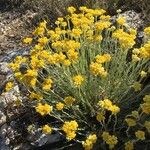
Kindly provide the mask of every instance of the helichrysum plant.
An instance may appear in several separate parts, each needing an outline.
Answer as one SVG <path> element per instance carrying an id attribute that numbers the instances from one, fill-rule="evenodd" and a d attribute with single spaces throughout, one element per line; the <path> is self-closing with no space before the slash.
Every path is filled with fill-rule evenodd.
<path id="1" fill-rule="evenodd" d="M 138 100 L 138 95 L 143 92 L 147 85 L 142 84 L 149 74 L 150 44 L 150 26 L 144 30 L 144 41 L 140 48 L 136 44 L 136 37 L 137 33 L 136 29 L 130 28 L 127 24 L 125 18 L 119 17 L 112 24 L 111 17 L 102 9 L 89 9 L 85 7 L 80 7 L 78 11 L 73 7 L 68 7 L 68 15 L 63 18 L 59 18 L 55 23 L 56 27 L 52 29 L 48 27 L 46 21 L 41 22 L 33 33 L 33 37 L 28 37 L 23 40 L 24 43 L 30 45 L 30 57 L 25 57 L 17 56 L 12 63 L 9 64 L 14 73 L 16 80 L 28 90 L 27 96 L 36 113 L 42 116 L 50 115 L 60 122 L 57 126 L 51 125 L 51 121 L 47 119 L 47 124 L 40 127 L 43 134 L 51 134 L 55 129 L 65 136 L 68 141 L 72 140 L 80 143 L 85 150 L 91 150 L 95 147 L 109 149 L 118 149 L 133 150 L 141 141 L 147 145 L 150 131 L 150 95 L 146 94 L 142 101 Z M 10 90 L 14 83 L 8 83 L 6 86 L 6 91 Z M 20 69 L 23 64 L 27 68 L 23 71 Z"/>

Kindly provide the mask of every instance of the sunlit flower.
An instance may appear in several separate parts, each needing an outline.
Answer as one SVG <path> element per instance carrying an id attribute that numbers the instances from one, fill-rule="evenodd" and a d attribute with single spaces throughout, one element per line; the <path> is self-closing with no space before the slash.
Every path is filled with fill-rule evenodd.
<path id="1" fill-rule="evenodd" d="M 43 104 L 39 103 L 38 104 L 35 109 L 36 109 L 36 113 L 37 112 L 41 115 L 43 116 L 49 114 L 51 112 L 52 112 L 53 107 L 47 104 Z"/>
<path id="2" fill-rule="evenodd" d="M 42 128 L 42 132 L 45 134 L 51 134 L 52 132 L 52 128 L 48 125 L 44 125 Z"/>
<path id="3" fill-rule="evenodd" d="M 64 104 L 60 102 L 59 101 L 56 105 L 56 109 L 58 110 L 62 110 L 64 108 Z"/>
<path id="4" fill-rule="evenodd" d="M 76 136 L 76 132 L 78 129 L 78 124 L 75 120 L 73 121 L 65 121 L 63 125 L 62 129 L 65 133 L 68 140 L 71 140 L 75 138 Z"/>

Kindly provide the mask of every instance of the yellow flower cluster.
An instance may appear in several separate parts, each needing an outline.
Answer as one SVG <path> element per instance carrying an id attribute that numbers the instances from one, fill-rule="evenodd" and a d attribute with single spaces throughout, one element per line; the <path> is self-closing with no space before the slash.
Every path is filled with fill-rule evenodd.
<path id="1" fill-rule="evenodd" d="M 150 27 L 148 27 L 144 29 L 144 31 L 145 35 L 150 36 Z"/>
<path id="2" fill-rule="evenodd" d="M 143 85 L 138 82 L 136 82 L 131 86 L 134 88 L 135 92 L 140 91 L 142 86 Z"/>
<path id="3" fill-rule="evenodd" d="M 46 78 L 42 84 L 42 89 L 46 91 L 50 90 L 52 86 L 53 81 L 49 78 L 47 78 L 47 80 Z"/>
<path id="4" fill-rule="evenodd" d="M 132 141 L 129 141 L 125 143 L 125 150 L 134 150 L 134 145 Z"/>
<path id="5" fill-rule="evenodd" d="M 91 74 L 95 76 L 106 77 L 107 75 L 107 71 L 105 71 L 104 67 L 101 66 L 103 65 L 95 62 L 92 62 L 90 65 L 90 70 Z"/>
<path id="6" fill-rule="evenodd" d="M 42 132 L 45 134 L 51 134 L 52 132 L 52 128 L 48 125 L 44 125 L 42 128 Z"/>
<path id="7" fill-rule="evenodd" d="M 35 87 L 36 85 L 38 73 L 37 70 L 28 69 L 25 74 L 23 74 L 20 78 L 20 80 L 24 82 L 26 85 L 26 86 Z"/>
<path id="8" fill-rule="evenodd" d="M 78 124 L 75 120 L 73 121 L 69 121 L 71 122 L 65 121 L 62 128 L 62 129 L 65 133 L 68 140 L 71 140 L 75 138 L 76 136 L 76 132 L 78 129 Z"/>
<path id="9" fill-rule="evenodd" d="M 116 20 L 119 25 L 124 25 L 126 23 L 126 19 L 124 17 L 120 17 Z"/>
<path id="10" fill-rule="evenodd" d="M 117 106 L 112 104 L 112 103 L 109 99 L 105 99 L 102 101 L 101 99 L 98 103 L 98 106 L 102 108 L 112 112 L 112 114 L 116 115 L 119 111 L 120 113 L 120 108 Z"/>
<path id="11" fill-rule="evenodd" d="M 136 120 L 131 118 L 126 118 L 125 120 L 127 123 L 129 127 L 135 126 L 136 124 Z"/>
<path id="12" fill-rule="evenodd" d="M 150 41 L 147 41 L 147 43 L 145 43 L 142 47 L 134 49 L 133 52 L 132 58 L 134 58 L 135 60 L 135 57 L 138 62 L 141 58 L 147 59 L 145 58 L 150 58 Z"/>
<path id="13" fill-rule="evenodd" d="M 78 87 L 81 86 L 82 82 L 83 84 L 84 78 L 84 77 L 80 75 L 77 75 L 73 77 L 73 79 L 74 85 Z"/>
<path id="14" fill-rule="evenodd" d="M 43 98 L 43 96 L 41 94 L 33 92 L 31 92 L 31 95 L 30 93 L 29 97 L 31 100 L 37 99 L 35 100 L 42 100 Z"/>
<path id="15" fill-rule="evenodd" d="M 35 109 L 36 109 L 36 112 L 43 116 L 48 114 L 52 112 L 53 107 L 47 104 L 38 103 L 38 104 Z"/>
<path id="16" fill-rule="evenodd" d="M 135 132 L 135 134 L 138 140 L 145 140 L 145 132 L 140 130 L 139 130 Z"/>
<path id="17" fill-rule="evenodd" d="M 99 112 L 98 112 L 96 117 L 97 121 L 101 122 L 105 120 L 105 116 L 104 115 L 105 113 L 101 111 Z"/>
<path id="18" fill-rule="evenodd" d="M 96 134 L 90 134 L 84 142 L 82 142 L 82 144 L 85 150 L 92 150 L 93 148 L 93 146 L 96 142 L 97 138 Z"/>
<path id="19" fill-rule="evenodd" d="M 64 108 L 64 104 L 60 102 L 56 104 L 56 109 L 60 111 L 61 110 Z"/>
<path id="20" fill-rule="evenodd" d="M 147 76 L 147 72 L 146 72 L 142 70 L 140 73 L 141 78 L 143 78 Z"/>
<path id="21" fill-rule="evenodd" d="M 103 140 L 107 143 L 105 144 L 108 144 L 110 149 L 113 149 L 118 142 L 117 137 L 113 135 L 111 135 L 107 132 L 103 132 L 102 135 Z"/>
<path id="22" fill-rule="evenodd" d="M 144 99 L 143 97 L 144 102 L 145 103 L 141 104 L 141 108 L 144 113 L 149 114 L 150 114 L 150 95 L 145 95 Z"/>
<path id="23" fill-rule="evenodd" d="M 107 70 L 106 72 L 103 66 L 102 68 L 102 63 L 105 63 L 110 61 L 111 60 L 111 56 L 109 54 L 105 54 L 103 55 L 97 55 L 95 58 L 96 62 L 92 62 L 90 65 L 90 71 L 94 76 L 98 76 L 98 75 L 102 77 L 106 77 L 107 75 Z"/>
<path id="24" fill-rule="evenodd" d="M 14 85 L 14 83 L 12 82 L 8 82 L 5 87 L 5 91 L 7 92 L 12 89 L 12 88 Z"/>
<path id="25" fill-rule="evenodd" d="M 14 60 L 14 62 L 10 63 L 9 66 L 13 71 L 18 71 L 20 67 L 20 64 L 23 63 L 27 62 L 27 58 L 19 56 L 17 56 Z"/>
<path id="26" fill-rule="evenodd" d="M 26 44 L 31 44 L 33 39 L 31 38 L 25 38 L 24 40 L 23 38 L 23 42 Z"/>
<path id="27" fill-rule="evenodd" d="M 119 41 L 120 46 L 125 49 L 127 49 L 132 48 L 135 43 L 136 34 L 134 33 L 128 33 L 123 31 L 123 29 L 117 29 L 117 30 L 113 32 L 112 37 L 118 39 Z"/>
<path id="28" fill-rule="evenodd" d="M 96 58 L 96 62 L 100 64 L 103 63 L 108 62 L 112 59 L 111 58 L 110 54 L 106 54 L 102 55 L 97 55 Z"/>

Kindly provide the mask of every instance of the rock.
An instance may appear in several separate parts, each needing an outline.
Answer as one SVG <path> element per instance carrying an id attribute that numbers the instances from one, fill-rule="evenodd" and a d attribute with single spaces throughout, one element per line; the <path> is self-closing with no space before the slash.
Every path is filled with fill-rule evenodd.
<path id="1" fill-rule="evenodd" d="M 6 53 L 5 56 L 0 59 L 1 62 L 8 62 L 6 63 L 13 61 L 13 58 L 14 60 L 16 56 L 28 56 L 29 54 L 30 48 L 23 48 L 25 49 L 20 49 L 15 51 L 13 50 L 11 51 Z"/>
<path id="2" fill-rule="evenodd" d="M 142 25 L 143 27 L 144 20 L 143 22 L 142 15 L 141 13 L 138 13 L 133 10 L 128 10 L 130 11 L 126 11 L 122 13 L 121 13 L 118 15 L 112 17 L 112 21 L 113 20 L 119 17 L 125 17 L 128 25 L 133 28 L 136 28 L 137 29 L 141 27 Z"/>
<path id="3" fill-rule="evenodd" d="M 0 126 L 6 122 L 6 116 L 3 112 L 3 111 L 0 110 Z"/>
<path id="4" fill-rule="evenodd" d="M 0 74 L 2 75 L 6 75 L 11 71 L 9 67 L 7 62 L 1 62 L 0 65 Z"/>
<path id="5" fill-rule="evenodd" d="M 0 97 L 0 108 L 4 108 L 7 107 L 8 104 L 13 102 L 13 101 L 17 100 L 17 99 L 20 95 L 19 89 L 18 85 L 14 86 L 10 91 L 3 93 Z"/>

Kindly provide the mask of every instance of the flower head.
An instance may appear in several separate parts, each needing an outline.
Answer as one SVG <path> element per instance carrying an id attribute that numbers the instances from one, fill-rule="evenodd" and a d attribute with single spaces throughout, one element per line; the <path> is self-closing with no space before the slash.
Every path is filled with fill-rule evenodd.
<path id="1" fill-rule="evenodd" d="M 42 128 L 42 132 L 45 134 L 51 134 L 52 130 L 52 128 L 48 125 L 44 125 Z"/>
<path id="2" fill-rule="evenodd" d="M 81 84 L 82 84 L 84 80 L 83 76 L 79 75 L 77 75 L 73 77 L 73 81 L 75 86 L 81 86 Z"/>
<path id="3" fill-rule="evenodd" d="M 139 130 L 135 132 L 135 134 L 138 140 L 145 140 L 145 132 Z"/>
<path id="4" fill-rule="evenodd" d="M 53 111 L 52 110 L 53 107 L 47 104 L 43 104 L 39 103 L 38 104 L 35 109 L 37 110 L 35 111 L 39 113 L 39 114 L 43 116 L 48 114 Z"/>
<path id="5" fill-rule="evenodd" d="M 56 105 L 56 109 L 58 110 L 62 110 L 64 108 L 64 104 L 60 102 L 59 101 Z"/>
<path id="6" fill-rule="evenodd" d="M 66 134 L 67 139 L 70 140 L 74 139 L 76 136 L 76 132 L 78 129 L 78 124 L 75 120 L 73 121 L 68 121 L 64 122 L 62 129 Z"/>

